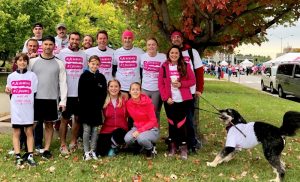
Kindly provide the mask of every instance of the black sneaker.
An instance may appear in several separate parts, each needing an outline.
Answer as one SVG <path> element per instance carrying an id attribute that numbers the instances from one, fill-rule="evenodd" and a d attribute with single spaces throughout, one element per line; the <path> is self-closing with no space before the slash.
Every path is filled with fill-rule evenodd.
<path id="1" fill-rule="evenodd" d="M 27 157 L 28 158 L 30 154 L 26 152 L 25 155 L 24 153 L 22 157 L 23 161 L 27 161 Z"/>
<path id="2" fill-rule="evenodd" d="M 47 160 L 52 158 L 52 154 L 49 152 L 51 151 L 45 150 L 42 155 L 43 160 L 44 159 L 48 159 Z"/>
<path id="3" fill-rule="evenodd" d="M 31 166 L 33 166 L 31 167 L 37 166 L 36 162 L 34 161 L 33 156 L 34 155 L 30 154 L 27 159 L 27 163 Z"/>
<path id="4" fill-rule="evenodd" d="M 153 151 L 154 148 L 149 149 L 151 150 L 146 150 L 146 159 L 150 160 L 154 158 L 155 156 L 154 149 Z"/>

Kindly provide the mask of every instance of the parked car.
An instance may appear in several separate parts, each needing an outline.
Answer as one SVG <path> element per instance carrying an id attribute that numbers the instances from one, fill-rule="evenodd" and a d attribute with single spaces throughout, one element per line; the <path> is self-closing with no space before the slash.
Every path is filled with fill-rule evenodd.
<path id="1" fill-rule="evenodd" d="M 300 62 L 295 62 L 293 63 L 288 63 L 280 64 L 278 67 L 276 77 L 276 89 L 277 87 L 279 97 L 280 97 L 284 98 L 287 94 L 292 95 L 296 97 L 300 98 Z"/>
<path id="2" fill-rule="evenodd" d="M 267 88 L 269 88 L 271 93 L 275 93 L 277 92 L 276 87 L 276 74 L 278 66 L 271 66 L 273 67 L 269 67 L 265 68 L 264 72 L 262 72 L 261 81 L 261 88 L 264 92 Z"/>

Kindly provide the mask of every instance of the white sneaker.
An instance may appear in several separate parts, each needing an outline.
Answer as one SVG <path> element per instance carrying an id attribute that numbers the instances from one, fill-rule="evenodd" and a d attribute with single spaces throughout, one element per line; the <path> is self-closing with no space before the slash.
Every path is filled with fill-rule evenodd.
<path id="1" fill-rule="evenodd" d="M 94 160 L 98 160 L 98 157 L 97 157 L 95 152 L 91 151 L 90 154 L 90 155 Z"/>
<path id="2" fill-rule="evenodd" d="M 14 155 L 15 154 L 14 149 L 11 150 L 7 153 L 10 155 Z"/>
<path id="3" fill-rule="evenodd" d="M 42 149 L 36 148 L 35 151 L 37 154 L 43 154 L 44 153 L 44 149 Z"/>
<path id="4" fill-rule="evenodd" d="M 92 157 L 91 157 L 89 152 L 85 152 L 84 157 L 83 155 L 83 160 L 87 161 L 92 159 Z"/>

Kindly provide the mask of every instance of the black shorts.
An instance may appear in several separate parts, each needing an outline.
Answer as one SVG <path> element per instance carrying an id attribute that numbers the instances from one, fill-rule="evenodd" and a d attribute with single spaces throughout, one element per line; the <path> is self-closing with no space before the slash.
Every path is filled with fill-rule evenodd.
<path id="1" fill-rule="evenodd" d="M 17 128 L 21 129 L 29 127 L 32 127 L 34 125 L 32 124 L 12 124 L 12 128 Z"/>
<path id="2" fill-rule="evenodd" d="M 67 100 L 66 105 L 66 109 L 63 113 L 62 111 L 62 116 L 63 118 L 68 120 L 69 119 L 70 119 L 73 114 L 76 116 L 78 116 L 79 112 L 79 104 L 78 97 L 68 97 Z"/>
<path id="3" fill-rule="evenodd" d="M 58 111 L 57 100 L 43 99 L 35 99 L 34 104 L 34 120 L 37 121 L 41 121 L 45 122 L 49 121 L 53 121 L 53 122 L 58 119 Z"/>

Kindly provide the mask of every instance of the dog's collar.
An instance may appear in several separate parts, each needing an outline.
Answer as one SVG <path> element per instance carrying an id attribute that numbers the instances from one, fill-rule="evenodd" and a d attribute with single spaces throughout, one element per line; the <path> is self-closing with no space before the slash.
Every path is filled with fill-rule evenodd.
<path id="1" fill-rule="evenodd" d="M 229 129 L 234 125 L 228 124 L 226 127 L 226 130 L 228 134 Z"/>

